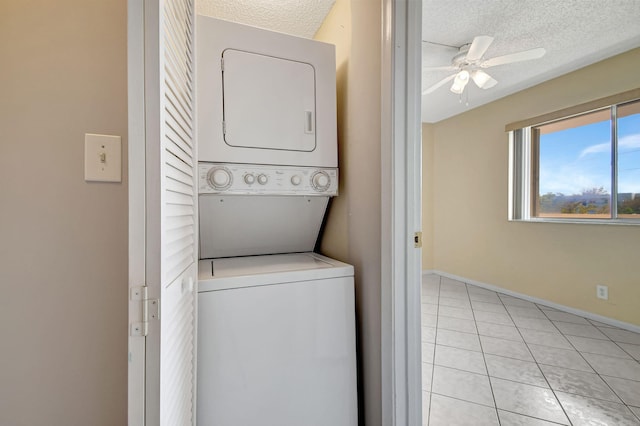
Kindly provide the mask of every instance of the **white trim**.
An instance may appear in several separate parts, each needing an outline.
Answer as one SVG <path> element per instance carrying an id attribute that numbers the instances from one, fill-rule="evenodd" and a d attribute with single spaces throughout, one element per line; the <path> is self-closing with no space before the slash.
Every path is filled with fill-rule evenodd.
<path id="1" fill-rule="evenodd" d="M 161 236 L 162 226 L 160 213 L 162 184 L 160 177 L 162 152 L 161 151 L 161 111 L 162 107 L 161 84 L 161 58 L 160 54 L 162 24 L 161 19 L 161 7 L 165 4 L 163 0 L 144 0 L 144 96 L 145 114 L 144 118 L 145 132 L 145 215 L 145 263 L 147 294 L 148 298 L 159 300 L 161 305 L 162 287 L 161 260 Z M 161 425 L 161 408 L 160 403 L 161 393 L 161 325 L 159 321 L 148 321 L 145 348 L 145 426 Z"/>
<path id="2" fill-rule="evenodd" d="M 129 266 L 128 281 L 129 288 L 146 285 L 145 258 L 146 213 L 145 206 L 145 124 L 144 81 L 144 5 L 142 1 L 128 0 L 128 7 L 128 137 L 128 182 L 129 222 L 128 262 Z M 128 426 L 143 426 L 145 422 L 145 356 L 145 337 L 128 337 Z M 129 324 L 141 321 L 143 313 L 141 303 L 129 301 Z"/>
<path id="3" fill-rule="evenodd" d="M 381 195 L 381 336 L 381 424 L 392 426 L 396 424 L 395 378 L 398 369 L 395 363 L 395 356 L 396 352 L 394 312 L 396 302 L 394 298 L 395 266 L 395 242 L 392 238 L 395 231 L 395 225 L 392 207 L 395 194 L 393 180 L 394 166 L 392 160 L 392 155 L 394 142 L 392 113 L 393 109 L 393 39 L 392 32 L 394 24 L 394 15 L 393 0 L 382 0 L 381 87 Z"/>
<path id="4" fill-rule="evenodd" d="M 536 297 L 502 288 L 497 286 L 470 279 L 452 274 L 437 270 L 423 270 L 422 275 L 434 274 L 459 281 L 479 287 L 535 303 L 553 308 L 561 311 L 579 316 L 633 332 L 640 333 L 640 326 L 596 314 L 567 306 Z"/>
<path id="5" fill-rule="evenodd" d="M 533 223 L 569 224 L 580 225 L 605 225 L 628 226 L 636 226 L 640 225 L 640 220 L 636 219 L 572 219 L 531 217 L 530 218 L 520 219 L 508 219 L 512 222 Z"/>
<path id="6" fill-rule="evenodd" d="M 406 219 L 408 226 L 405 244 L 408 248 L 407 263 L 406 300 L 407 310 L 406 314 L 407 334 L 406 340 L 408 403 L 408 425 L 419 426 L 423 425 L 422 400 L 422 364 L 421 323 L 421 272 L 422 248 L 415 248 L 414 233 L 422 231 L 422 98 L 421 94 L 422 58 L 422 0 L 409 0 L 405 11 L 407 52 L 406 57 L 406 133 L 406 167 L 405 176 L 407 187 Z"/>
<path id="7" fill-rule="evenodd" d="M 383 0 L 381 94 L 381 220 L 382 224 L 381 263 L 381 334 L 382 425 L 422 425 L 420 309 L 420 272 L 421 250 L 414 248 L 413 234 L 421 229 L 421 122 L 420 118 L 421 32 L 421 0 Z"/>

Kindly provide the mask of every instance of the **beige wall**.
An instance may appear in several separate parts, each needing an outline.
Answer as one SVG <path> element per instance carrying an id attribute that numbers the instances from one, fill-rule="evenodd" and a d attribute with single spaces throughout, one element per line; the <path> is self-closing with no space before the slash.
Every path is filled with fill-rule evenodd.
<path id="1" fill-rule="evenodd" d="M 433 269 L 486 283 L 640 326 L 640 283 L 637 272 L 640 227 L 624 226 L 507 222 L 508 136 L 504 130 L 505 124 L 640 87 L 640 48 L 631 51 L 433 125 L 431 139 L 425 134 L 425 156 L 433 143 L 433 167 L 433 193 L 425 192 L 424 206 L 433 216 Z M 596 298 L 596 284 L 609 285 L 609 301 L 603 301 Z M 425 256 L 425 265 L 429 265 L 430 259 Z"/>
<path id="2" fill-rule="evenodd" d="M 430 270 L 434 269 L 434 224 L 433 220 L 434 210 L 433 206 L 434 194 L 434 151 L 433 124 L 422 123 L 422 199 L 423 203 L 422 214 L 422 227 L 423 237 L 422 260 L 422 266 L 423 270 Z"/>
<path id="3" fill-rule="evenodd" d="M 381 100 L 380 96 L 381 40 L 381 0 L 337 0 L 333 10 L 315 38 L 337 44 L 338 68 L 337 74 L 340 171 L 340 195 L 332 203 L 321 247 L 323 253 L 354 265 L 356 277 L 356 305 L 359 360 L 359 373 L 360 423 L 369 426 L 381 425 L 381 272 L 380 267 L 381 245 L 380 164 L 381 138 L 379 122 Z"/>
<path id="4" fill-rule="evenodd" d="M 126 0 L 69 0 L 30 2 L 22 0 L 3 0 L 0 5 L 0 273 L 0 424 L 9 426 L 68 425 L 126 425 L 127 379 L 127 205 L 126 158 L 122 160 L 125 172 L 123 184 L 86 183 L 83 176 L 84 132 L 123 135 L 123 151 L 126 155 L 127 110 L 126 95 Z"/>
<path id="5" fill-rule="evenodd" d="M 335 45 L 336 49 L 337 130 L 338 136 L 339 196 L 331 200 L 329 219 L 325 225 L 320 251 L 328 256 L 338 259 L 347 259 L 349 255 L 348 212 L 348 196 L 347 183 L 349 179 L 349 168 L 345 166 L 348 156 L 349 150 L 347 138 L 348 121 L 347 117 L 348 113 L 347 103 L 348 97 L 348 67 L 352 41 L 351 4 L 349 0 L 336 0 L 335 4 L 314 37 L 315 39 Z"/>

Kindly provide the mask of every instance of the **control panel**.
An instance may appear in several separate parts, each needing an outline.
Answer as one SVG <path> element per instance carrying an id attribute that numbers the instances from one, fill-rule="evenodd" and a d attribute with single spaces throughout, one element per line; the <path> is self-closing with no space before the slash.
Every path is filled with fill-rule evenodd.
<path id="1" fill-rule="evenodd" d="M 198 193 L 203 194 L 229 194 L 296 195 L 311 195 L 336 196 L 338 191 L 338 168 L 323 168 L 288 166 L 261 165 L 200 162 L 198 166 L 199 176 L 199 186 Z"/>

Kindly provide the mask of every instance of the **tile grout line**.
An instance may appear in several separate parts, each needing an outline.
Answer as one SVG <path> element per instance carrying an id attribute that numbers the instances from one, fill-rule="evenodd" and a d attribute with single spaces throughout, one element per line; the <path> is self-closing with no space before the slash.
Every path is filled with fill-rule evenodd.
<path id="1" fill-rule="evenodd" d="M 513 320 L 513 316 L 507 308 L 507 306 L 502 299 L 498 293 L 498 298 L 502 304 L 502 305 L 509 316 L 513 325 L 522 339 L 522 341 L 529 352 L 529 354 L 538 368 L 538 370 L 542 376 L 549 387 L 549 389 L 558 402 L 558 404 L 562 410 L 569 423 L 569 425 L 573 425 L 573 423 L 569 417 L 560 400 L 551 386 L 551 384 L 542 370 L 538 361 L 531 351 L 531 349 L 528 342 L 527 342 L 515 321 Z M 536 304 L 536 308 L 540 311 L 546 316 L 546 315 Z M 544 421 L 548 421 L 548 419 L 539 419 Z M 517 383 L 522 383 L 521 381 Z M 537 416 L 533 418 L 538 418 Z"/>
<path id="2" fill-rule="evenodd" d="M 573 424 L 560 400 L 557 395 L 555 390 L 550 384 L 540 365 L 546 365 L 556 368 L 560 368 L 568 370 L 575 371 L 597 375 L 607 386 L 613 393 L 621 401 L 621 405 L 625 405 L 634 416 L 638 417 L 629 407 L 624 401 L 609 385 L 588 361 L 582 356 L 582 352 L 577 349 L 569 339 L 567 339 L 566 334 L 559 329 L 555 323 L 555 321 L 560 322 L 565 322 L 551 319 L 543 309 L 541 309 L 535 304 L 537 310 L 541 311 L 546 318 L 545 319 L 549 320 L 555 328 L 567 341 L 589 366 L 594 371 L 592 373 L 566 367 L 562 367 L 544 363 L 539 363 L 532 353 L 528 343 L 521 332 L 521 328 L 513 320 L 513 314 L 507 309 L 507 305 L 498 294 L 498 297 L 501 301 L 514 326 L 522 338 L 523 342 L 531 354 L 535 364 L 536 364 L 547 384 L 549 389 L 553 393 L 566 416 L 568 421 Z M 584 398 L 593 398 L 593 399 L 605 402 L 620 404 L 620 403 L 604 399 L 591 396 L 587 396 L 565 391 L 568 394 Z M 548 347 L 554 349 L 564 349 L 542 344 L 536 344 L 540 346 Z M 523 329 L 551 333 L 547 331 L 525 328 Z M 500 379 L 518 383 L 523 383 L 512 380 L 505 379 Z M 605 335 L 609 341 L 615 342 L 607 335 Z M 531 317 L 531 319 L 543 319 L 541 318 Z M 510 359 L 516 359 L 518 358 L 504 357 Z M 534 385 L 529 385 L 532 386 L 543 388 L 542 387 Z M 601 340 L 606 341 L 603 339 L 593 339 L 596 340 Z M 540 419 L 540 420 L 550 421 L 546 419 Z M 517 305 L 508 305 L 511 306 L 519 306 Z M 577 337 L 585 337 L 583 336 L 574 336 Z M 526 319 L 530 317 L 522 317 Z M 597 328 L 594 324 L 593 326 Z"/>
<path id="3" fill-rule="evenodd" d="M 545 419 L 543 419 L 529 415 L 524 414 L 509 410 L 503 409 L 500 410 L 507 412 L 531 419 L 538 420 L 544 422 L 549 423 L 553 425 L 568 426 L 551 420 Z"/>
<path id="4" fill-rule="evenodd" d="M 493 401 L 495 409 L 496 416 L 498 423 L 498 425 L 502 425 L 502 421 L 500 417 L 494 391 L 492 382 L 488 367 L 484 350 L 477 325 L 475 313 L 469 292 L 468 285 L 467 283 L 463 283 L 468 297 L 471 308 L 470 308 L 477 334 L 477 338 L 479 343 L 487 375 L 487 379 L 489 383 Z"/>
<path id="5" fill-rule="evenodd" d="M 572 348 L 581 353 L 586 353 L 595 355 L 606 356 L 618 359 L 622 359 L 636 361 L 640 365 L 640 361 L 637 360 L 623 348 L 617 345 L 628 357 L 622 357 L 614 355 L 605 354 L 594 352 L 578 350 L 570 341 L 567 337 L 576 337 L 596 340 L 602 342 L 607 342 L 607 340 L 601 339 L 597 339 L 589 337 L 572 335 L 563 333 L 562 331 L 556 328 L 559 332 L 561 336 L 565 338 L 572 347 Z M 550 331 L 518 326 L 514 322 L 514 327 L 520 330 L 528 330 L 542 333 L 555 334 Z M 532 343 L 538 346 L 544 346 L 544 347 L 562 350 L 571 350 L 569 349 L 542 343 Z M 507 325 L 496 323 L 490 323 L 486 321 L 482 321 L 480 322 L 495 325 Z M 585 371 L 566 367 L 562 367 L 570 370 L 581 371 Z M 528 317 L 522 317 L 520 318 L 535 319 L 540 319 L 542 318 Z M 501 339 L 519 342 L 514 340 L 508 339 L 500 336 Z M 615 344 L 619 343 L 609 339 L 610 342 Z M 563 321 L 549 320 L 552 322 L 561 322 Z M 640 382 L 640 380 L 628 379 L 629 380 Z M 548 365 L 552 366 L 554 365 L 541 363 L 543 365 Z M 488 336 L 482 335 L 486 337 L 494 337 L 492 336 Z M 504 356 L 504 357 L 514 359 L 514 358 Z M 569 323 L 573 325 L 578 323 Z"/>
<path id="6" fill-rule="evenodd" d="M 543 387 L 535 385 L 529 385 L 552 391 L 552 392 L 570 425 L 574 423 L 570 419 L 564 406 L 560 401 L 555 389 L 552 388 L 547 377 L 540 367 L 544 365 L 565 370 L 574 371 L 589 374 L 595 374 L 605 385 L 620 402 L 617 402 L 597 397 L 571 392 L 565 393 L 586 399 L 592 399 L 606 403 L 621 405 L 626 408 L 625 414 L 631 414 L 632 418 L 640 420 L 640 415 L 630 408 L 639 408 L 634 405 L 628 405 L 603 377 L 610 377 L 617 379 L 629 380 L 633 382 L 640 382 L 633 379 L 604 375 L 597 371 L 593 366 L 586 358 L 583 354 L 592 354 L 608 358 L 622 359 L 627 361 L 630 359 L 640 365 L 640 360 L 633 357 L 634 356 L 619 344 L 625 342 L 618 342 L 602 331 L 602 329 L 585 318 L 578 315 L 576 317 L 586 319 L 589 324 L 578 323 L 559 319 L 555 320 L 543 309 L 532 301 L 534 308 L 527 306 L 521 306 L 517 304 L 506 304 L 499 292 L 487 290 L 498 297 L 499 303 L 496 303 L 485 300 L 472 300 L 470 288 L 477 288 L 473 285 L 459 281 L 464 287 L 466 298 L 452 298 L 462 303 L 468 301 L 470 306 L 459 306 L 443 305 L 451 308 L 465 310 L 470 308 L 476 333 L 472 333 L 453 329 L 446 329 L 452 332 L 477 336 L 480 346 L 487 375 L 489 382 L 498 422 L 501 423 L 490 374 L 489 373 L 485 354 L 475 314 L 474 301 L 481 303 L 490 303 L 497 306 L 501 306 L 506 312 L 508 317 L 512 323 L 511 325 L 496 323 L 487 323 L 492 325 L 515 327 L 530 355 L 532 355 L 530 343 L 525 340 L 521 330 L 530 330 L 545 333 L 554 334 L 550 331 L 524 327 L 524 328 L 519 327 L 514 320 L 514 314 L 507 307 L 519 308 L 520 307 L 529 309 L 533 311 L 537 311 L 541 313 L 542 317 L 521 317 L 541 320 L 545 320 L 550 322 L 554 330 L 559 333 L 573 350 L 579 354 L 581 358 L 593 371 L 589 372 L 545 363 L 539 363 L 537 359 L 532 356 L 534 363 L 538 368 L 548 387 Z M 580 351 L 576 346 L 567 336 L 575 337 L 613 343 L 623 353 L 628 356 L 627 358 L 601 353 L 586 351 Z M 440 300 L 442 296 L 443 288 L 443 277 L 434 273 L 438 278 L 438 302 L 436 305 L 436 320 L 435 327 L 432 366 L 432 373 L 430 386 L 429 405 L 427 424 L 429 423 L 433 396 L 433 379 L 435 372 L 435 357 L 438 346 L 437 340 L 438 334 L 438 326 L 440 322 Z M 556 322 L 580 325 L 587 325 L 593 327 L 599 331 L 604 335 L 604 339 L 595 339 L 590 336 L 574 336 L 574 334 L 565 334 L 558 326 Z M 489 406 L 460 398 L 442 395 L 446 397 L 489 408 Z M 440 346 L 453 348 L 467 351 L 477 353 L 476 350 L 447 345 L 440 345 Z M 534 345 L 560 350 L 569 350 L 564 348 L 537 343 Z M 444 367 L 463 372 L 480 375 L 484 375 L 475 372 L 452 367 Z M 550 421 L 536 417 L 514 412 L 510 410 L 505 411 L 524 416 L 529 418 Z M 512 358 L 507 356 L 495 355 L 503 358 L 526 362 L 531 362 L 516 358 Z M 460 320 L 468 320 L 468 318 L 461 318 L 450 316 L 443 314 L 443 317 Z M 501 379 L 514 383 L 521 384 L 526 384 L 519 381 L 508 379 Z M 506 295 L 506 297 L 516 300 L 523 300 L 516 297 Z M 486 311 L 480 308 L 479 311 L 491 313 L 498 313 L 491 311 Z M 485 336 L 493 338 L 500 339 L 499 337 Z M 462 292 L 458 292 L 458 296 L 462 296 Z M 511 341 L 511 340 L 502 338 L 501 340 Z M 520 319 L 521 315 L 515 315 Z M 616 330 L 615 326 L 610 328 Z M 635 343 L 629 343 L 631 346 Z"/>
<path id="7" fill-rule="evenodd" d="M 435 353 L 437 345 L 438 323 L 439 318 L 440 298 L 440 293 L 442 278 L 441 276 L 438 276 L 438 301 L 436 311 L 436 319 L 434 335 L 433 352 L 433 357 L 431 361 L 431 377 L 429 389 L 429 408 L 426 419 L 426 426 L 428 426 L 430 422 L 430 415 L 432 407 L 433 385 L 435 373 Z M 425 426 L 424 412 L 423 415 L 423 420 L 422 422 Z"/>
<path id="8" fill-rule="evenodd" d="M 633 412 L 626 403 L 615 390 L 611 387 L 607 381 L 602 378 L 602 376 L 590 362 L 583 356 L 582 352 L 578 350 L 572 342 L 566 336 L 557 326 L 551 319 L 549 319 L 552 324 L 569 343 L 580 356 L 594 372 L 600 379 L 612 392 L 621 402 L 627 409 L 629 411 L 635 416 Z M 613 342 L 613 340 L 607 335 L 599 330 L 602 334 L 606 336 L 609 341 Z M 577 395 L 582 397 L 587 398 L 587 397 L 581 395 Z M 542 312 L 549 318 L 544 311 Z M 600 399 L 592 397 L 590 398 L 596 399 Z M 582 336 L 574 336 L 577 337 L 584 337 Z"/>
<path id="9" fill-rule="evenodd" d="M 463 399 L 462 398 L 449 395 L 446 395 L 438 392 L 434 392 L 434 394 L 445 398 L 454 399 L 454 400 L 474 405 L 485 408 L 495 408 L 495 407 L 483 404 L 476 402 Z M 464 370 L 460 370 L 458 371 L 462 371 Z M 507 411 L 509 410 L 504 410 Z"/>
<path id="10" fill-rule="evenodd" d="M 580 356 L 593 371 L 593 374 L 599 377 L 601 381 L 605 383 L 605 384 L 620 401 L 620 403 L 591 396 L 587 396 L 569 392 L 564 392 L 568 394 L 584 398 L 590 398 L 601 401 L 624 405 L 635 417 L 639 417 L 628 407 L 630 407 L 610 385 L 602 377 L 602 376 L 584 356 L 582 352 L 576 348 L 574 344 L 566 336 L 574 336 L 570 334 L 566 334 L 557 326 L 556 322 L 565 322 L 551 319 L 544 310 L 539 308 L 536 303 L 537 309 L 543 313 L 546 318 L 554 327 L 566 340 L 569 344 Z M 540 365 L 548 365 L 552 367 L 575 371 L 585 371 L 579 370 L 575 370 L 570 368 L 538 363 L 537 359 L 533 357 L 534 360 L 541 372 L 550 389 L 558 401 L 566 416 L 566 411 L 556 393 L 555 389 L 552 388 L 544 372 L 540 367 Z M 600 330 L 597 326 L 590 324 L 593 327 L 597 328 L 607 339 L 593 339 L 595 340 L 608 341 L 615 344 L 616 342 Z M 513 320 L 514 325 L 523 338 L 525 344 L 530 352 L 529 343 L 524 338 L 520 330 L 520 327 Z M 601 354 L 595 354 L 615 358 L 614 356 Z M 513 321 L 511 312 L 507 309 L 509 315 Z M 575 336 L 573 337 L 590 338 L 585 336 Z M 567 418 L 571 423 L 571 420 L 567 414 Z M 506 310 L 506 304 L 503 302 Z M 542 330 L 535 330 L 538 331 L 545 332 Z M 547 345 L 538 345 L 542 347 Z M 563 348 L 554 348 L 558 350 Z M 581 323 L 576 325 L 582 325 Z"/>
<path id="11" fill-rule="evenodd" d="M 612 342 L 626 354 L 632 359 L 635 360 L 640 366 L 640 360 L 637 359 L 630 353 L 624 347 L 620 346 L 620 343 L 624 343 L 627 344 L 632 345 L 634 344 L 623 342 L 617 342 L 612 340 Z"/>
<path id="12" fill-rule="evenodd" d="M 522 338 L 523 342 L 537 367 L 548 386 L 549 390 L 551 391 L 563 412 L 566 418 L 570 425 L 574 425 L 557 395 L 555 391 L 550 384 L 546 376 L 541 368 L 536 358 L 533 354 L 529 346 L 521 332 L 519 327 L 513 319 L 513 317 L 506 307 L 506 305 L 500 296 L 498 296 L 509 317 L 513 323 L 516 329 Z M 537 308 L 538 310 L 542 311 L 541 309 Z M 540 419 L 543 420 L 547 419 Z"/>

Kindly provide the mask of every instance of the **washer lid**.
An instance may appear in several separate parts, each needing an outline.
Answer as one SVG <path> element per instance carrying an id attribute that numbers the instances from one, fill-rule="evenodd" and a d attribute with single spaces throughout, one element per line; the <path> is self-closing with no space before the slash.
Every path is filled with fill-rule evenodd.
<path id="1" fill-rule="evenodd" d="M 289 254 L 253 256 L 200 260 L 199 265 L 199 292 L 265 285 L 353 276 L 353 266 L 341 262 L 315 253 L 295 253 Z"/>

